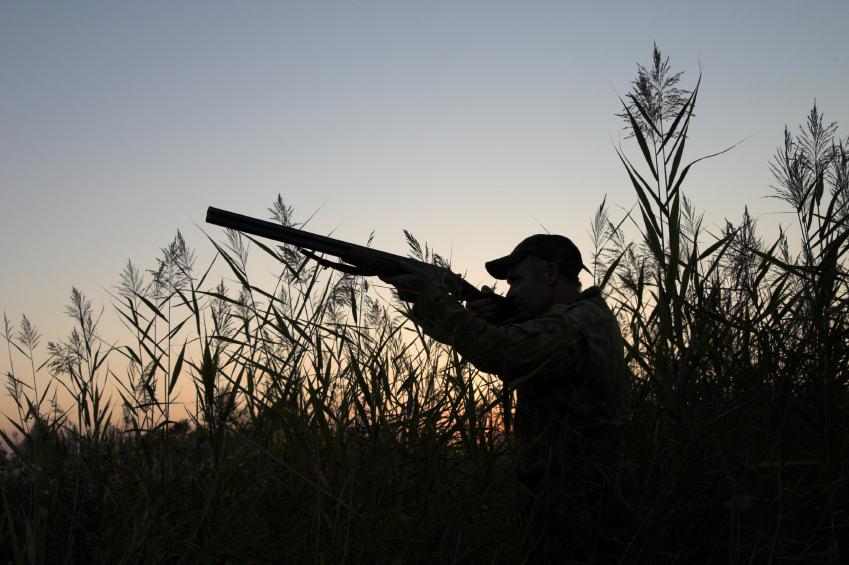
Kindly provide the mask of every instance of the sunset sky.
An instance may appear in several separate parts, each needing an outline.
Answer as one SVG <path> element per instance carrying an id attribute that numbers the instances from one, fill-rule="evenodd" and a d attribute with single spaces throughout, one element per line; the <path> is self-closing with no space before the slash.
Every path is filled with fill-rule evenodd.
<path id="1" fill-rule="evenodd" d="M 204 265 L 213 257 L 201 228 L 218 237 L 220 230 L 202 223 L 209 205 L 263 218 L 279 192 L 301 222 L 318 210 L 309 229 L 361 244 L 375 231 L 374 247 L 405 255 L 404 228 L 445 255 L 476 284 L 490 283 L 482 262 L 507 253 L 523 238 L 546 229 L 569 236 L 585 250 L 590 217 L 606 195 L 616 217 L 637 201 L 613 147 L 624 137 L 616 114 L 640 63 L 648 66 L 654 41 L 682 77 L 681 86 L 692 89 L 702 69 L 702 83 L 687 154 L 691 160 L 745 141 L 728 153 L 695 166 L 683 188 L 712 227 L 739 220 L 746 205 L 761 222 L 763 237 L 773 239 L 778 223 L 793 223 L 771 194 L 768 164 L 787 126 L 798 128 L 816 101 L 827 122 L 838 121 L 843 138 L 849 130 L 849 1 L 825 2 L 91 2 L 0 2 L 0 305 L 15 326 L 26 313 L 48 341 L 66 337 L 72 323 L 62 314 L 73 284 L 103 312 L 103 334 L 121 336 L 108 294 L 129 258 L 146 270 L 180 229 Z M 640 158 L 633 140 L 621 140 L 626 154 Z M 5 374 L 10 360 L 4 351 L 0 367 Z"/>

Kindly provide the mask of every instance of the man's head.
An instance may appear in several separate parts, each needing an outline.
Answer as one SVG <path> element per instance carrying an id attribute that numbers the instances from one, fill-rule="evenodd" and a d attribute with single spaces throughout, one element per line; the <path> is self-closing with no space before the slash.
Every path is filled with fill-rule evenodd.
<path id="1" fill-rule="evenodd" d="M 521 313 L 517 321 L 524 321 L 532 318 L 547 310 L 556 304 L 569 302 L 579 294 L 581 286 L 578 276 L 583 265 L 579 250 L 569 239 L 558 235 L 539 234 L 530 237 L 521 242 L 510 255 L 486 263 L 487 271 L 497 279 L 506 279 L 510 289 L 506 295 Z"/>

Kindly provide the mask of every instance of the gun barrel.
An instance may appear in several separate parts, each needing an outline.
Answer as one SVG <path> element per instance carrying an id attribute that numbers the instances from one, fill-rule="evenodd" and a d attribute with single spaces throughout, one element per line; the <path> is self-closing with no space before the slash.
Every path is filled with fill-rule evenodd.
<path id="1" fill-rule="evenodd" d="M 321 236 L 300 230 L 209 206 L 205 222 L 257 236 L 337 256 L 350 252 L 353 246 L 344 242 Z"/>
<path id="2" fill-rule="evenodd" d="M 343 261 L 363 269 L 359 274 L 396 274 L 400 272 L 398 264 L 402 261 L 432 270 L 435 266 L 412 259 L 319 235 L 209 206 L 205 222 L 257 236 L 285 243 L 301 248 L 338 257 Z M 486 295 L 455 273 L 450 273 L 456 280 L 455 296 L 461 300 L 473 300 L 486 297 L 496 300 L 504 298 Z M 340 269 L 343 265 L 329 265 Z M 346 272 L 354 272 L 347 269 L 342 269 Z"/>
<path id="3" fill-rule="evenodd" d="M 289 244 L 301 248 L 338 257 L 344 261 L 358 266 L 395 265 L 401 260 L 424 267 L 430 267 L 426 264 L 412 259 L 300 230 L 209 206 L 205 222 L 253 235 Z"/>

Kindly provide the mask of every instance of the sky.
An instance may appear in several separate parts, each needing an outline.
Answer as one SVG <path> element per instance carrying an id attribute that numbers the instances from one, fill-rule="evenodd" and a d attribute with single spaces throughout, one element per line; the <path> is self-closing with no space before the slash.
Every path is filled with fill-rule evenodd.
<path id="1" fill-rule="evenodd" d="M 315 232 L 362 244 L 375 232 L 373 247 L 406 255 L 405 228 L 443 254 L 475 284 L 491 283 L 482 263 L 508 253 L 523 237 L 546 230 L 565 235 L 586 250 L 590 218 L 605 196 L 616 218 L 637 201 L 614 147 L 638 160 L 636 143 L 623 139 L 620 102 L 641 64 L 649 65 L 654 41 L 682 79 L 680 86 L 691 89 L 702 72 L 702 83 L 687 150 L 690 160 L 742 143 L 727 154 L 695 165 L 683 187 L 711 227 L 740 219 L 747 205 L 768 239 L 794 220 L 771 194 L 768 164 L 787 127 L 798 128 L 816 101 L 827 122 L 836 121 L 844 138 L 849 127 L 849 34 L 849 2 L 797 2 L 213 2 L 1 2 L 0 11 L 0 307 L 16 326 L 24 313 L 43 333 L 42 344 L 66 337 L 73 323 L 62 313 L 74 285 L 103 310 L 102 332 L 118 336 L 120 326 L 108 294 L 128 260 L 148 270 L 179 229 L 204 264 L 213 256 L 202 230 L 218 238 L 221 230 L 204 224 L 206 207 L 213 206 L 263 218 L 278 193 L 295 212 Z M 0 371 L 8 371 L 9 356 L 1 354 Z"/>

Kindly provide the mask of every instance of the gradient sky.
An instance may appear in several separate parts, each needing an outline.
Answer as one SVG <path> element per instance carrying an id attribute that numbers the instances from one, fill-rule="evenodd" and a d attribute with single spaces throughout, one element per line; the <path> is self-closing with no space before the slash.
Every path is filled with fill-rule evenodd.
<path id="1" fill-rule="evenodd" d="M 127 258 L 148 269 L 179 228 L 205 264 L 212 256 L 201 231 L 206 209 L 211 205 L 263 218 L 278 192 L 302 221 L 324 205 L 309 226 L 315 231 L 363 244 L 374 229 L 374 247 L 405 255 L 404 228 L 443 253 L 476 284 L 489 282 L 481 263 L 509 252 L 520 239 L 545 229 L 568 236 L 585 249 L 590 218 L 602 199 L 628 209 L 636 200 L 613 147 L 622 136 L 617 93 L 626 94 L 639 62 L 648 66 L 654 40 L 676 71 L 685 71 L 681 85 L 691 89 L 702 67 L 703 78 L 688 150 L 690 160 L 747 140 L 733 151 L 695 166 L 683 188 L 712 226 L 739 220 L 747 203 L 771 240 L 778 222 L 793 222 L 770 195 L 768 163 L 787 126 L 797 128 L 816 101 L 828 120 L 849 128 L 849 1 L 826 2 L 76 2 L 1 2 L 0 12 L 0 305 L 16 325 L 25 313 L 50 341 L 65 337 L 72 325 L 62 312 L 73 284 L 102 307 L 104 334 L 119 326 L 105 290 L 115 285 Z M 626 152 L 638 159 L 636 144 L 625 140 Z"/>

